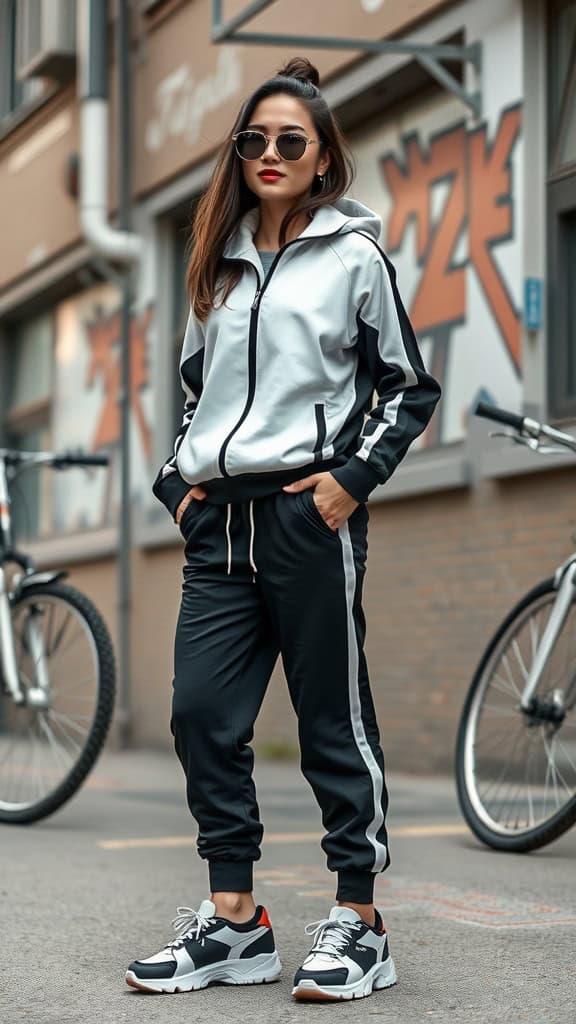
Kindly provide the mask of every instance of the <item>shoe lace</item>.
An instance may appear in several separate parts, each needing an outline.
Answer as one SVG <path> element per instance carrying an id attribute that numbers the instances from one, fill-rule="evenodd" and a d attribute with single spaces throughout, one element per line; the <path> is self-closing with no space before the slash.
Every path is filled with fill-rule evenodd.
<path id="1" fill-rule="evenodd" d="M 199 939 L 201 934 L 210 924 L 214 922 L 215 918 L 206 917 L 196 910 L 188 907 L 178 907 L 176 914 L 172 921 L 173 928 L 179 933 L 177 938 L 169 943 L 170 948 L 178 948 L 182 946 L 187 938 L 194 937 L 195 941 Z"/>
<path id="2" fill-rule="evenodd" d="M 359 931 L 362 926 L 360 922 L 336 921 L 326 918 L 307 924 L 304 930 L 306 934 L 314 937 L 311 953 L 326 953 L 332 955 L 338 955 L 342 953 L 351 939 L 353 932 Z"/>

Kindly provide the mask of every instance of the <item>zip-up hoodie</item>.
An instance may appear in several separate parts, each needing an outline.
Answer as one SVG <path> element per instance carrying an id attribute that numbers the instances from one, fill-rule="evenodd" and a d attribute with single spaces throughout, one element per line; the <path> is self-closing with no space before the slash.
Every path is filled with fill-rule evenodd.
<path id="1" fill-rule="evenodd" d="M 377 244 L 383 222 L 373 211 L 348 197 L 318 209 L 305 231 L 278 251 L 265 279 L 253 238 L 260 217 L 257 207 L 245 214 L 225 247 L 223 259 L 242 262 L 242 277 L 222 307 L 213 309 L 204 323 L 189 314 L 181 355 L 180 374 L 185 397 L 183 422 L 176 436 L 173 452 L 158 473 L 152 489 L 174 517 L 179 503 L 192 485 L 201 485 L 212 502 L 244 501 L 270 493 L 295 480 L 327 469 L 359 503 L 388 479 L 414 439 L 425 429 L 441 393 L 438 384 L 424 369 L 417 342 L 397 290 L 394 269 Z"/>

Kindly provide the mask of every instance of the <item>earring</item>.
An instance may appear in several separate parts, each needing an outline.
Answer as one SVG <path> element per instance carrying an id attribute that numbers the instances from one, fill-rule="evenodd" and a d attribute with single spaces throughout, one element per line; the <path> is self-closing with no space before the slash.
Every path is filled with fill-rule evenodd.
<path id="1" fill-rule="evenodd" d="M 325 180 L 323 175 L 318 174 L 317 176 L 319 181 L 320 187 L 320 191 L 323 191 L 324 187 L 324 182 Z"/>

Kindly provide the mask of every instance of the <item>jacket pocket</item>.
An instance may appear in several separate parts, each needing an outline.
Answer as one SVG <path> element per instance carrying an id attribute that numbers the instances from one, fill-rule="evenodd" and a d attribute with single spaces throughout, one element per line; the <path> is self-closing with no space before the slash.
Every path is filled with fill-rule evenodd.
<path id="1" fill-rule="evenodd" d="M 321 462 L 323 459 L 323 449 L 326 438 L 326 422 L 325 407 L 323 403 L 317 403 L 315 406 L 316 430 L 316 441 L 313 452 L 315 462 Z"/>

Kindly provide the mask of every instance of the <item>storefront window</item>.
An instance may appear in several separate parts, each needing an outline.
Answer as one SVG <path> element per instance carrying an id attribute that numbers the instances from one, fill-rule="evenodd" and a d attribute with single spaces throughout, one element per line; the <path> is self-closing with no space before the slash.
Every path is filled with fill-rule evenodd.
<path id="1" fill-rule="evenodd" d="M 175 435 L 180 428 L 182 421 L 184 396 L 180 381 L 179 367 L 183 340 L 190 304 L 186 286 L 186 273 L 190 232 L 190 223 L 189 218 L 176 221 L 174 225 L 174 246 L 173 307 L 172 333 L 174 350 L 173 396 L 173 430 Z"/>
<path id="2" fill-rule="evenodd" d="M 3 425 L 7 446 L 19 450 L 42 450 L 49 446 L 51 409 L 53 393 L 53 376 L 52 372 L 54 337 L 53 316 L 46 314 L 14 326 L 10 332 L 7 344 L 8 387 L 6 412 Z M 47 518 L 48 481 L 40 470 L 30 470 L 20 476 L 12 487 L 13 519 L 18 537 L 31 537 L 47 531 L 49 524 Z"/>
<path id="3" fill-rule="evenodd" d="M 34 99 L 43 89 L 41 80 L 35 80 L 23 82 L 18 79 L 17 74 L 16 35 L 16 22 L 18 15 L 18 5 L 16 0 L 0 0 L 0 132 L 2 128 L 2 122 L 7 119 L 17 110 Z"/>

